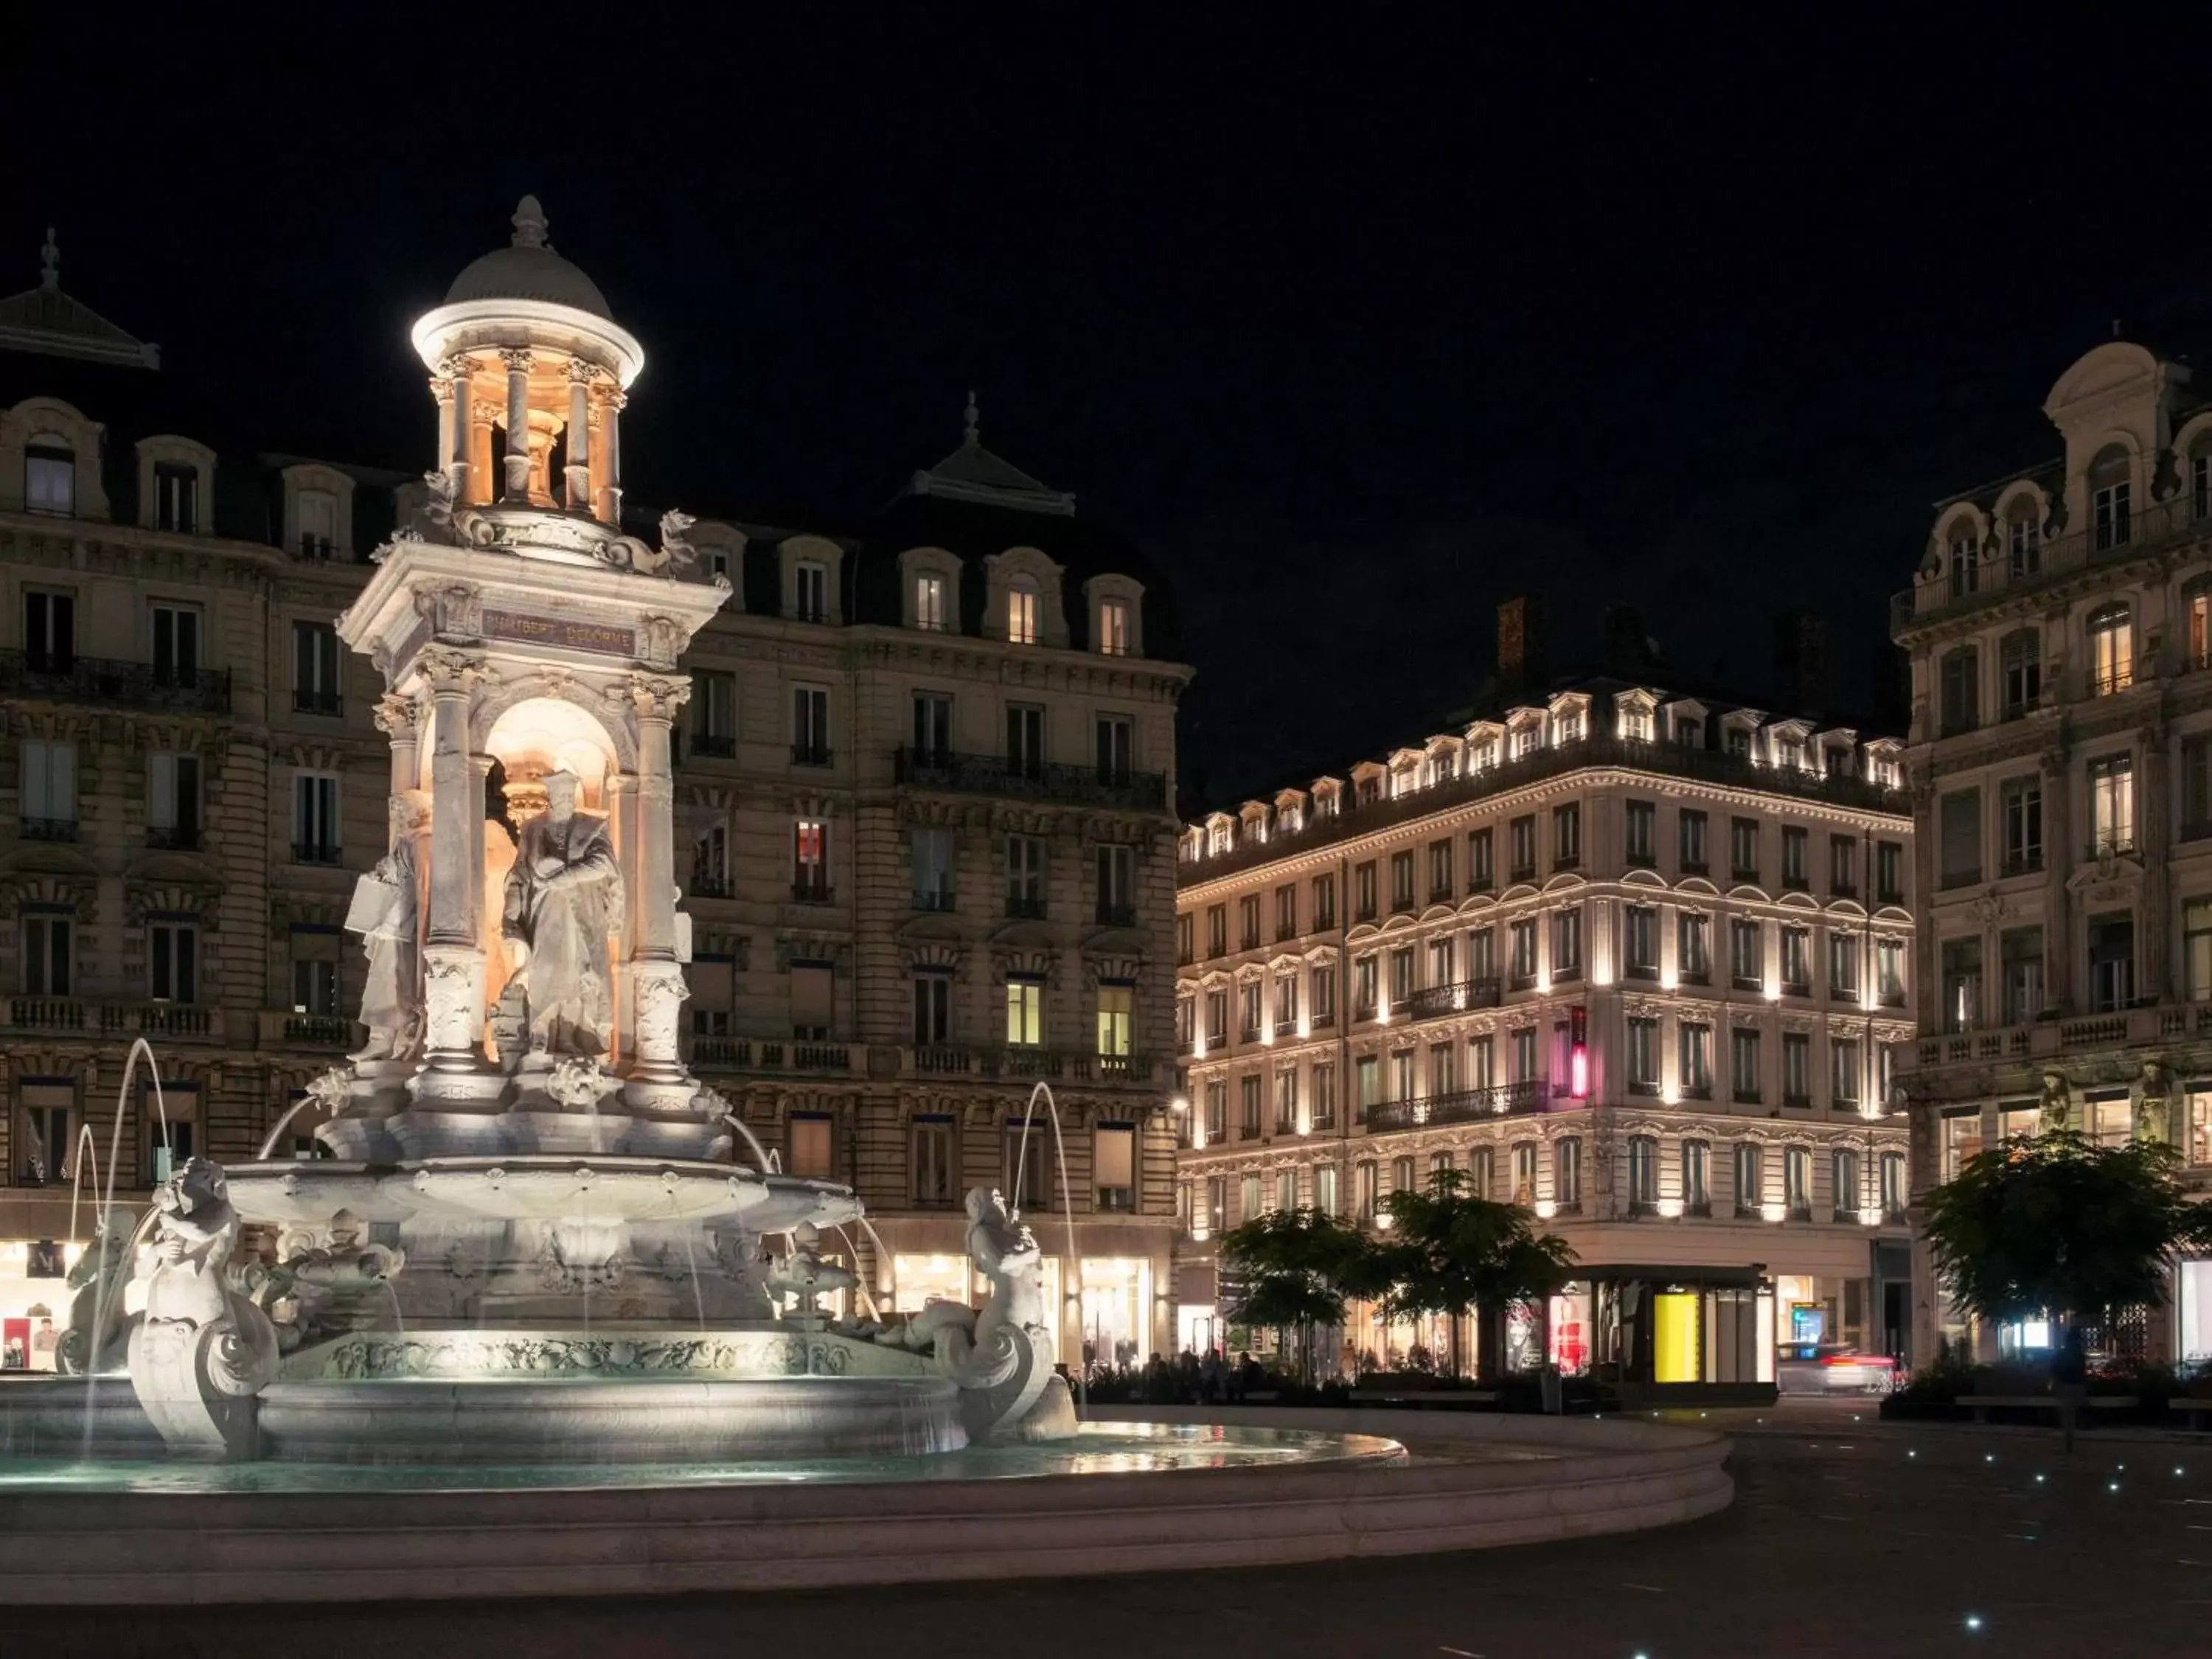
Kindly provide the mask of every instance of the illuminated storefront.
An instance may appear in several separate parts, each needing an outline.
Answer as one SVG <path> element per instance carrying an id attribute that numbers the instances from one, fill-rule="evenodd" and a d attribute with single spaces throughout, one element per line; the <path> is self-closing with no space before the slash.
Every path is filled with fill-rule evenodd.
<path id="1" fill-rule="evenodd" d="M 82 1246 L 46 1240 L 0 1242 L 0 1371 L 53 1370 L 57 1364 L 56 1351 L 60 1334 L 66 1326 L 70 1292 L 64 1276 L 78 1258 Z"/>

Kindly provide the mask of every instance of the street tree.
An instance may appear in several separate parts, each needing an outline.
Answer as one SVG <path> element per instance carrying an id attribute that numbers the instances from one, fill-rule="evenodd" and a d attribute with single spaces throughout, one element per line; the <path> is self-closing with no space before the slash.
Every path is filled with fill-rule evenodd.
<path id="1" fill-rule="evenodd" d="M 1470 1310 L 1477 1315 L 1477 1379 L 1495 1382 L 1504 1370 L 1504 1336 L 1508 1309 L 1516 1303 L 1542 1303 L 1570 1273 L 1577 1258 L 1566 1241 L 1536 1230 L 1532 1212 L 1522 1206 L 1491 1201 L 1468 1191 L 1464 1172 L 1443 1168 L 1434 1172 L 1425 1190 L 1395 1191 L 1383 1203 L 1384 1228 L 1362 1270 L 1365 1282 L 1382 1285 L 1381 1303 L 1385 1315 L 1394 1319 L 1432 1315 L 1450 1318 L 1452 1373 L 1461 1374 L 1460 1331 Z"/>

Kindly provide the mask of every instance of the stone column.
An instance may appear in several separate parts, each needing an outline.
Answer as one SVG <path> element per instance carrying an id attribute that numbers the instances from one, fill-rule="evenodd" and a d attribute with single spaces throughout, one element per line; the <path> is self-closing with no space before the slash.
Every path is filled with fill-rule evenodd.
<path id="1" fill-rule="evenodd" d="M 504 500 L 510 502 L 524 502 L 528 497 L 530 467 L 528 383 L 532 356 L 527 349 L 508 348 L 499 352 L 507 369 L 506 439 L 504 455 Z"/>
<path id="2" fill-rule="evenodd" d="M 426 1051 L 431 1070 L 449 1073 L 474 1072 L 481 1057 L 484 963 L 475 903 L 477 884 L 470 860 L 481 860 L 481 780 L 471 752 L 469 727 L 472 695 L 487 672 L 481 661 L 463 652 L 434 648 L 423 653 L 418 664 L 432 694 L 431 736 L 432 802 L 429 884 L 425 957 Z"/>
<path id="3" fill-rule="evenodd" d="M 592 510 L 589 386 L 598 372 L 592 365 L 572 359 L 568 368 L 569 392 L 565 474 L 565 506 L 572 512 Z"/>
<path id="4" fill-rule="evenodd" d="M 465 389 L 457 383 L 449 359 L 428 383 L 437 406 L 439 422 L 435 467 L 451 480 L 454 477 L 458 436 L 462 422 L 456 404 L 465 396 Z"/>
<path id="5" fill-rule="evenodd" d="M 626 396 L 618 389 L 610 389 L 602 399 L 603 423 L 600 451 L 601 484 L 599 517 L 605 523 L 619 527 L 622 495 L 620 471 L 619 413 L 626 405 Z"/>
<path id="6" fill-rule="evenodd" d="M 491 434 L 501 412 L 497 404 L 475 398 L 471 390 L 464 388 L 471 420 L 467 436 L 467 503 L 473 505 L 487 505 L 494 499 Z"/>
<path id="7" fill-rule="evenodd" d="M 2045 970 L 2045 1007 L 2073 1006 L 2075 990 L 2074 961 L 2071 948 L 2071 896 L 2067 882 L 2075 860 L 2078 832 L 2071 800 L 2066 750 L 2055 745 L 2040 755 L 2044 809 L 2043 820 L 2046 866 L 2046 894 L 2044 951 Z"/>
<path id="8" fill-rule="evenodd" d="M 682 963 L 688 954 L 677 917 L 673 854 L 673 786 L 671 751 L 671 724 L 689 695 L 689 684 L 681 678 L 636 672 L 617 695 L 627 699 L 637 736 L 637 764 L 629 860 L 633 870 L 629 960 L 633 1006 L 630 1081 L 625 1094 L 634 1111 L 646 1116 L 689 1116 L 692 1086 L 684 1072 L 679 1045 L 681 1005 L 687 993 Z"/>

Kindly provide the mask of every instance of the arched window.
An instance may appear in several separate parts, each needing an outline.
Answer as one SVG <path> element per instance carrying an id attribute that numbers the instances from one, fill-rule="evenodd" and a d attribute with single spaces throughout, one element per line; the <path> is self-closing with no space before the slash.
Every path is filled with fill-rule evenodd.
<path id="1" fill-rule="evenodd" d="M 2092 612 L 2087 621 L 2093 695 L 2105 696 L 2129 689 L 2135 683 L 2131 611 L 2125 602 L 2114 602 Z"/>
<path id="2" fill-rule="evenodd" d="M 1946 562 L 1949 574 L 1951 593 L 1954 598 L 1975 592 L 1979 586 L 1979 543 L 1972 518 L 1963 516 L 1953 521 L 1946 534 Z"/>
<path id="3" fill-rule="evenodd" d="M 2004 525 L 2010 575 L 2015 580 L 2039 573 L 2042 538 L 2041 510 L 2033 497 L 2023 497 L 2007 510 Z"/>
<path id="4" fill-rule="evenodd" d="M 2127 544 L 2131 539 L 2131 466 L 2125 448 L 2115 444 L 2103 450 L 2092 464 L 2087 478 L 2090 495 L 2093 546 L 2100 552 Z"/>
<path id="5" fill-rule="evenodd" d="M 1039 642 L 1040 603 L 1038 585 L 1033 577 L 1018 574 L 1010 581 L 1007 595 L 1007 638 L 1010 643 L 1034 645 Z"/>
<path id="6" fill-rule="evenodd" d="M 64 516 L 74 515 L 76 463 L 73 447 L 64 437 L 51 433 L 40 433 L 31 439 L 25 449 L 25 503 L 27 511 Z"/>

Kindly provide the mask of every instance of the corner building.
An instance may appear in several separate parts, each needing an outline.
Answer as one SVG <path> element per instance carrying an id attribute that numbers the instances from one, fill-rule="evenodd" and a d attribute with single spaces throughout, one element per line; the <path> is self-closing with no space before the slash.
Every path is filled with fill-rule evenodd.
<path id="1" fill-rule="evenodd" d="M 1173 618 L 1133 550 L 981 444 L 972 398 L 963 441 L 867 523 L 815 531 L 724 514 L 678 529 L 697 553 L 690 580 L 732 590 L 682 657 L 694 689 L 675 721 L 672 867 L 691 926 L 684 1058 L 787 1170 L 852 1182 L 874 1231 L 829 1246 L 854 1261 L 878 1306 L 969 1294 L 960 1196 L 969 1185 L 1019 1186 L 1065 1319 L 1061 1348 L 1150 1351 L 1170 1339 L 1174 708 L 1190 672 L 1172 661 Z M 38 1310 L 64 1322 L 63 1273 L 91 1224 L 71 1191 L 107 1176 L 112 1133 L 118 1198 L 140 1206 L 171 1156 L 251 1158 L 281 1124 L 272 1155 L 317 1155 L 306 1084 L 359 1043 L 360 946 L 342 927 L 355 880 L 392 845 L 392 764 L 371 665 L 342 648 L 331 623 L 360 595 L 380 545 L 435 507 L 421 468 L 442 471 L 456 506 L 512 499 L 651 533 L 623 487 L 620 414 L 639 386 L 485 352 L 431 364 L 437 437 L 414 469 L 300 456 L 281 434 L 238 432 L 148 346 L 64 291 L 51 241 L 39 287 L 0 302 L 0 976 L 6 1053 L 0 1060 L 0 1327 L 39 1368 Z M 445 308 L 530 302 L 614 322 L 598 285 L 548 243 L 544 213 L 526 200 L 513 237 L 456 278 Z M 143 1035 L 159 1054 L 167 1132 L 142 1067 L 118 1107 L 130 1043 Z M 1058 1136 L 1042 1104 L 1025 1146 L 1021 1133 L 1038 1081 L 1054 1091 Z M 474 755 L 489 792 L 530 788 Z"/>
<path id="2" fill-rule="evenodd" d="M 1547 1310 L 1551 1356 L 1570 1374 L 1609 1364 L 1638 1385 L 1771 1386 L 1776 1346 L 1796 1337 L 1898 1351 L 1906 1322 L 1905 1132 L 1887 1112 L 1893 1052 L 1907 1041 L 1912 829 L 1899 781 L 1899 744 L 1626 678 L 1592 677 L 1512 698 L 1462 726 L 1185 828 L 1178 902 L 1178 1014 L 1189 1081 L 1179 1200 L 1184 1221 L 1179 1335 L 1188 1344 L 1226 1341 L 1209 1240 L 1264 1212 L 1310 1205 L 1374 1225 L 1382 1200 L 1449 1167 L 1487 1198 L 1527 1205 L 1577 1251 L 1583 1274 Z M 1417 1343 L 1443 1359 L 1444 1332 L 1389 1327 L 1356 1308 L 1344 1357 L 1401 1365 Z M 1544 1326 L 1517 1313 L 1509 1322 L 1508 1364 L 1537 1364 Z M 1516 601 L 1501 611 L 1501 662 L 1514 663 L 1526 623 Z"/>
<path id="3" fill-rule="evenodd" d="M 1893 598 L 1892 634 L 1912 662 L 1911 768 L 1927 919 L 1919 941 L 1919 1040 L 1909 1077 L 1915 1190 L 1948 1181 L 1977 1152 L 2000 1139 L 2069 1126 L 2106 1145 L 2141 1137 L 2175 1145 L 2198 1188 L 2212 1183 L 2212 406 L 2186 364 L 2118 338 L 2091 349 L 2062 374 L 2042 406 L 2062 448 L 2046 461 L 1940 502 L 1913 585 Z M 2183 1262 L 2170 1307 L 2099 1334 L 2103 1350 L 2155 1358 L 2212 1358 L 2212 1262 Z M 1988 1358 L 2048 1345 L 2041 1322 L 1979 1329 L 1942 1296 L 1923 1249 L 1916 1320 L 1922 1352 L 1943 1337 Z"/>

